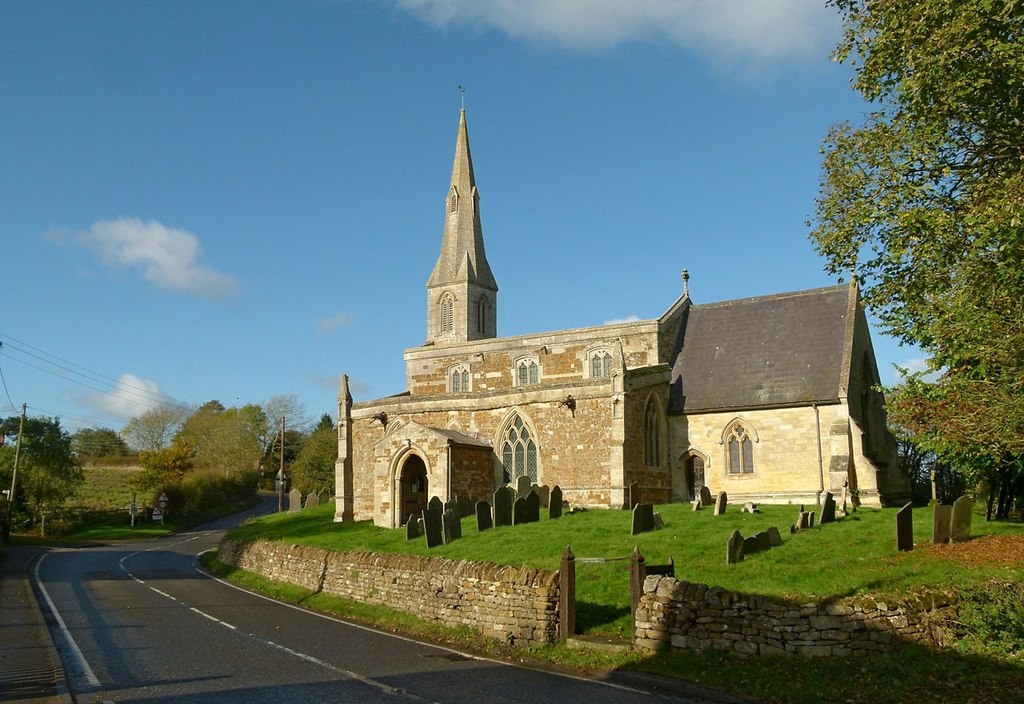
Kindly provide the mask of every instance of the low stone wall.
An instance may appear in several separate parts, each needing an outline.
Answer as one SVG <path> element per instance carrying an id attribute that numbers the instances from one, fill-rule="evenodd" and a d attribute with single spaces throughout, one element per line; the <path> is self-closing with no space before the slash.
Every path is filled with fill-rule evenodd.
<path id="1" fill-rule="evenodd" d="M 220 561 L 278 581 L 288 582 L 308 589 L 367 603 L 383 605 L 451 626 L 468 626 L 488 636 L 520 644 L 553 642 L 556 638 L 558 619 L 558 573 L 486 563 L 363 552 L 334 552 L 319 548 L 260 540 L 249 542 L 226 540 L 220 546 Z"/>
<path id="2" fill-rule="evenodd" d="M 948 605 L 938 597 L 931 597 L 928 603 L 892 605 L 864 598 L 852 598 L 820 603 L 795 604 L 760 596 L 742 594 L 661 576 L 650 576 L 645 580 L 635 620 L 635 646 L 639 649 L 727 650 L 746 655 L 790 653 L 808 656 L 844 655 L 868 651 L 890 651 L 904 643 L 917 643 L 929 646 L 943 645 L 943 634 L 939 625 L 942 610 Z"/>

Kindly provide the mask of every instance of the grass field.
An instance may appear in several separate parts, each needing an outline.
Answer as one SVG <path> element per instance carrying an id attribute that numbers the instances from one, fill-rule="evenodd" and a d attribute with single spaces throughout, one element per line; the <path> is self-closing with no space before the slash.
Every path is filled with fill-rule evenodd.
<path id="1" fill-rule="evenodd" d="M 863 509 L 840 522 L 791 535 L 787 527 L 796 519 L 796 506 L 761 506 L 761 514 L 693 512 L 688 505 L 658 506 L 666 524 L 663 530 L 631 537 L 629 512 L 589 511 L 527 525 L 476 532 L 474 519 L 463 519 L 463 540 L 428 550 L 422 538 L 406 542 L 403 531 L 377 528 L 370 523 L 333 524 L 333 505 L 292 513 L 275 514 L 244 525 L 231 535 L 241 539 L 265 538 L 329 548 L 438 556 L 555 569 L 567 544 L 578 557 L 626 558 L 637 545 L 651 564 L 674 558 L 678 578 L 742 591 L 796 599 L 869 594 L 889 600 L 913 596 L 932 589 L 969 592 L 990 583 L 1024 583 L 1024 524 L 985 522 L 976 515 L 972 541 L 955 546 L 930 546 L 931 510 L 914 510 L 915 550 L 899 554 L 895 549 L 895 511 Z M 312 608 L 483 653 L 591 672 L 625 670 L 659 673 L 736 695 L 748 701 L 780 703 L 978 702 L 1004 704 L 1024 702 L 1024 658 L 1020 645 L 1010 640 L 1008 651 L 990 647 L 982 630 L 963 642 L 964 647 L 938 653 L 912 645 L 890 654 L 805 659 L 791 656 L 769 656 L 747 659 L 716 652 L 644 656 L 632 651 L 616 654 L 572 650 L 561 644 L 506 651 L 503 645 L 460 632 L 446 632 L 435 624 L 418 623 L 412 617 L 278 584 L 220 565 L 221 573 L 250 587 Z M 628 560 L 588 565 L 577 560 L 578 630 L 599 634 L 629 636 Z M 725 565 L 726 539 L 734 528 L 746 537 L 771 525 L 781 529 L 783 545 L 733 565 Z M 1023 590 L 1017 588 L 993 599 L 987 608 L 996 620 L 1024 621 Z"/>

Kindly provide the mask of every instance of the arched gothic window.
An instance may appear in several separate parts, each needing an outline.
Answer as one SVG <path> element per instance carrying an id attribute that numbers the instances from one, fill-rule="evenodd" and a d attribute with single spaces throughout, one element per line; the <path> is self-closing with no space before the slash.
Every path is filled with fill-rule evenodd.
<path id="1" fill-rule="evenodd" d="M 450 384 L 450 391 L 455 393 L 466 392 L 470 392 L 470 375 L 467 367 L 462 366 L 452 368 L 449 376 Z"/>
<path id="2" fill-rule="evenodd" d="M 736 475 L 743 474 L 750 474 L 754 473 L 753 452 L 753 443 L 746 427 L 741 423 L 736 423 L 732 428 L 727 440 L 728 460 L 728 473 Z"/>
<path id="3" fill-rule="evenodd" d="M 486 295 L 481 294 L 477 300 L 477 332 L 482 333 L 486 332 L 486 326 L 488 302 Z"/>
<path id="4" fill-rule="evenodd" d="M 515 381 L 517 386 L 525 386 L 539 383 L 539 372 L 540 368 L 536 359 L 532 358 L 525 358 L 517 360 L 515 368 Z"/>
<path id="5" fill-rule="evenodd" d="M 441 331 L 444 333 L 451 333 L 454 329 L 454 298 L 451 294 L 446 292 L 441 296 L 440 305 Z"/>
<path id="6" fill-rule="evenodd" d="M 656 467 L 660 466 L 661 449 L 660 426 L 658 413 L 653 397 L 648 402 L 645 410 L 644 421 L 644 439 L 645 465 L 651 467 Z"/>
<path id="7" fill-rule="evenodd" d="M 517 413 L 501 438 L 501 452 L 503 472 L 503 481 L 507 484 L 511 483 L 520 476 L 528 476 L 533 484 L 538 482 L 537 462 L 537 447 L 528 428 Z"/>
<path id="8" fill-rule="evenodd" d="M 611 366 L 612 358 L 609 352 L 605 351 L 597 351 L 591 354 L 591 378 L 603 378 L 610 377 L 611 373 Z"/>

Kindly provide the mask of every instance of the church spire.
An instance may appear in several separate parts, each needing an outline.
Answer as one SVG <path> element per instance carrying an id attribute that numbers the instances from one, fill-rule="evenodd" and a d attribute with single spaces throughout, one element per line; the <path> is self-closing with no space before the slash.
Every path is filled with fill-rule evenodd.
<path id="1" fill-rule="evenodd" d="M 445 203 L 445 219 L 441 251 L 427 284 L 428 296 L 428 342 L 443 341 L 462 341 L 496 337 L 496 295 L 498 288 L 486 258 L 479 209 L 479 196 L 476 186 L 464 109 L 461 109 L 450 184 Z"/>

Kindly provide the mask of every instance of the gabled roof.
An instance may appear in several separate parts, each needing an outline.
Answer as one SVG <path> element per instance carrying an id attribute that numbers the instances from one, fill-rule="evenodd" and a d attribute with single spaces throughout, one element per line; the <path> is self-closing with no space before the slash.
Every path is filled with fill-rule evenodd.
<path id="1" fill-rule="evenodd" d="M 692 305 L 687 312 L 681 350 L 673 361 L 670 412 L 689 412 L 793 405 L 835 401 L 839 398 L 849 337 L 848 332 L 851 295 L 857 295 L 848 285 L 831 287 L 709 304 Z"/>

